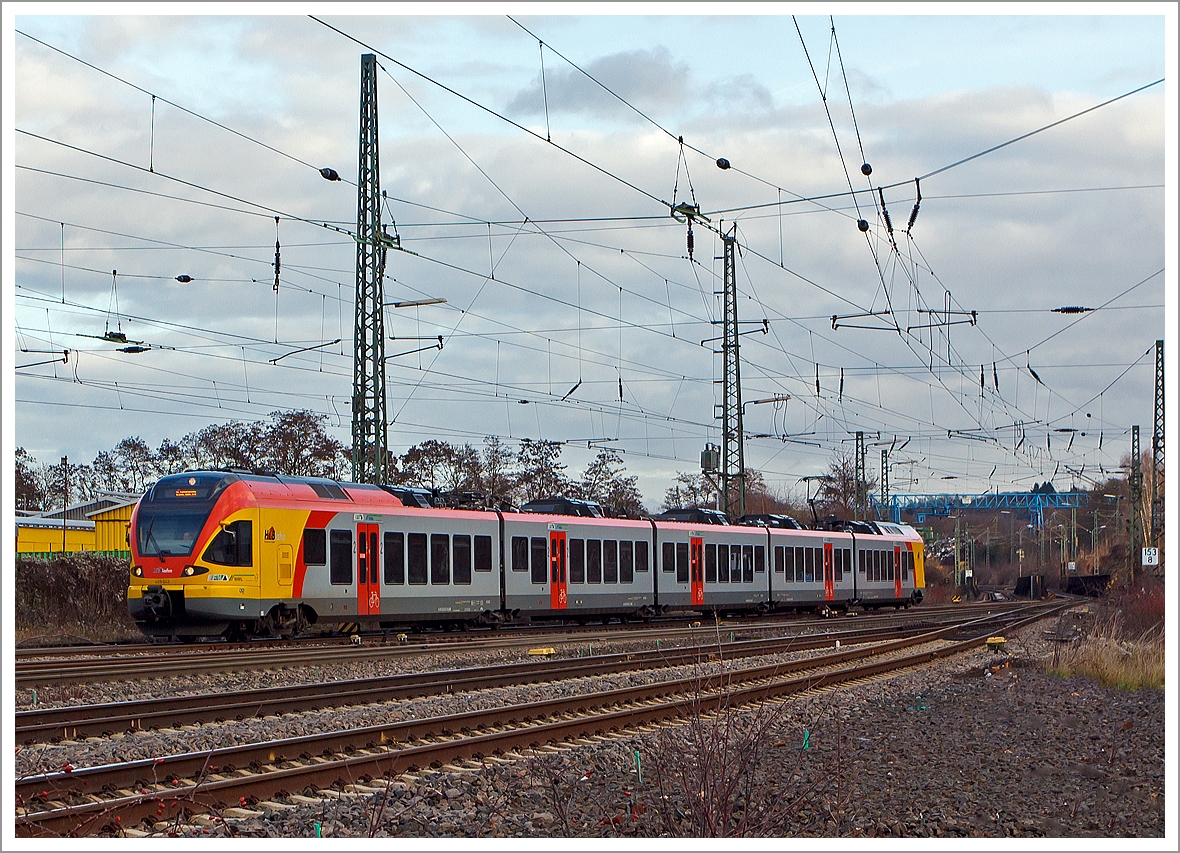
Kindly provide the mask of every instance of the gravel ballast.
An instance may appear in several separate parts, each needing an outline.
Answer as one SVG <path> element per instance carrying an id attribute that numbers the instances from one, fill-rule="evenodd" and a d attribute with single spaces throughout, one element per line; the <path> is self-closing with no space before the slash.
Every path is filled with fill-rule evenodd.
<path id="1" fill-rule="evenodd" d="M 981 837 L 1162 837 L 1164 832 L 1164 691 L 1119 691 L 1083 678 L 1058 678 L 1043 671 L 1054 651 L 1040 623 L 1008 636 L 1006 653 L 979 650 L 899 675 L 808 695 L 756 709 L 537 750 L 523 756 L 370 781 L 334 796 L 295 797 L 280 806 L 253 804 L 181 825 L 158 824 L 150 834 L 207 837 L 591 837 L 671 835 Z M 17 754 L 17 774 L 122 760 L 472 709 L 672 677 L 670 672 L 629 674 L 354 707 L 25 748 Z M 246 688 L 311 679 L 311 672 L 290 670 L 145 682 L 143 695 Z M 79 687 L 68 700 L 91 702 L 127 699 L 128 684 Z M 436 658 L 424 668 L 456 667 L 517 659 L 513 652 Z M 387 673 L 382 665 L 369 663 L 347 667 L 323 666 L 319 678 L 355 678 Z"/>

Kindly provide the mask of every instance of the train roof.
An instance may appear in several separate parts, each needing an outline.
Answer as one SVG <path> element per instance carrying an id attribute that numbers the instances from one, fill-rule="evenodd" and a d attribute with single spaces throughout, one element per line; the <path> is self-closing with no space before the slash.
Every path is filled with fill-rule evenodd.
<path id="1" fill-rule="evenodd" d="M 783 529 L 804 529 L 802 525 L 792 517 L 781 514 L 748 514 L 741 517 L 736 521 L 738 525 L 769 527 Z"/>
<path id="2" fill-rule="evenodd" d="M 379 486 L 332 480 L 328 478 L 281 475 L 264 469 L 224 468 L 198 471 L 189 471 L 163 476 L 146 492 L 145 499 L 150 502 L 180 498 L 213 501 L 227 488 L 236 483 L 243 482 L 254 496 L 277 499 L 347 501 L 356 503 L 395 506 L 404 505 L 399 498 Z"/>
<path id="3" fill-rule="evenodd" d="M 558 515 L 603 518 L 605 514 L 600 504 L 590 501 L 558 496 L 529 501 L 520 507 L 521 512 Z"/>
<path id="4" fill-rule="evenodd" d="M 653 517 L 658 521 L 671 521 L 702 525 L 726 525 L 730 523 L 727 516 L 718 510 L 696 507 L 672 509 Z"/>

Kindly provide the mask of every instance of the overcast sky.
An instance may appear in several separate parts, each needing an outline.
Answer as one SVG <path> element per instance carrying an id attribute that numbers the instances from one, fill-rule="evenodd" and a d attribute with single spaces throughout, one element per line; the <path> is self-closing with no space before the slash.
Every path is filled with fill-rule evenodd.
<path id="1" fill-rule="evenodd" d="M 739 314 L 749 332 L 740 339 L 747 464 L 795 495 L 863 430 L 872 473 L 891 444 L 893 492 L 1025 490 L 1050 477 L 1059 490 L 1116 471 L 1137 423 L 1145 451 L 1151 447 L 1155 341 L 1167 335 L 1174 364 L 1175 239 L 1175 88 L 1157 81 L 1175 71 L 1175 5 L 1111 6 L 1109 16 L 1008 15 L 1016 7 L 893 7 L 831 7 L 832 15 L 790 16 L 788 7 L 726 7 L 727 15 L 670 15 L 693 7 L 660 5 L 656 16 L 513 15 L 480 3 L 477 16 L 343 14 L 334 5 L 303 15 L 151 16 L 136 7 L 108 7 L 109 15 L 55 16 L 5 4 L 5 287 L 10 441 L 46 462 L 86 462 L 131 434 L 155 445 L 218 421 L 263 419 L 274 410 L 303 407 L 329 416 L 330 433 L 349 443 L 355 242 L 360 54 L 378 51 L 381 185 L 404 249 L 387 261 L 386 301 L 445 298 L 446 304 L 387 312 L 389 400 L 390 447 L 399 453 L 428 437 L 478 446 L 486 435 L 568 441 L 563 460 L 577 474 L 602 445 L 619 449 L 653 510 L 677 471 L 697 471 L 705 442 L 720 442 L 721 362 L 708 339 L 719 335 L 722 246 L 716 231 L 737 221 Z M 669 203 L 699 204 L 693 260 Z M 944 167 L 1137 89 L 1143 90 L 950 169 Z M 124 354 L 101 336 L 119 330 L 148 351 Z M 275 237 L 282 243 L 279 290 L 273 290 Z M 441 334 L 444 348 L 403 354 Z M 346 181 L 327 183 L 317 168 L 334 167 Z M 922 205 L 907 233 L 919 175 Z M 1053 312 L 1066 305 L 1101 309 L 1081 315 Z M 38 364 L 67 348 L 69 363 Z"/>

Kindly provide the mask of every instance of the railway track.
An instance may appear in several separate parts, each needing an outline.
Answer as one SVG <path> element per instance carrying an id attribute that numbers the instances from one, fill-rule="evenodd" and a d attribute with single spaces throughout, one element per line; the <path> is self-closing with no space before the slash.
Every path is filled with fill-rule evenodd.
<path id="1" fill-rule="evenodd" d="M 907 627 L 875 626 L 816 634 L 742 640 L 732 642 L 602 655 L 583 658 L 541 659 L 515 663 L 458 670 L 443 670 L 350 680 L 332 681 L 224 693 L 18 711 L 15 716 L 17 742 L 25 745 L 58 738 L 73 739 L 130 731 L 309 710 L 545 681 L 693 663 L 720 650 L 727 659 L 831 647 L 836 641 L 843 645 L 876 642 L 919 634 L 938 626 L 933 620 Z"/>
<path id="2" fill-rule="evenodd" d="M 83 646 L 81 655 L 64 653 L 56 649 L 47 655 L 28 650 L 16 660 L 14 684 L 19 689 L 132 679 L 145 679 L 174 675 L 291 667 L 323 662 L 322 652 L 330 649 L 333 663 L 349 663 L 436 652 L 519 648 L 539 642 L 559 644 L 652 639 L 673 640 L 696 637 L 717 627 L 712 622 L 680 619 L 671 625 L 651 627 L 617 626 L 611 629 L 558 627 L 543 631 L 423 635 L 405 643 L 351 645 L 344 642 L 288 641 L 282 644 L 212 644 L 197 646 L 169 646 L 143 645 L 141 654 L 124 647 L 107 648 L 105 655 Z M 866 617 L 876 625 L 919 622 L 939 617 L 958 618 L 964 613 L 980 613 L 981 604 L 967 607 L 927 609 Z M 726 634 L 748 634 L 756 631 L 781 629 L 784 623 L 780 620 L 723 621 L 719 628 Z M 1018 610 L 1028 604 L 1003 602 L 986 606 L 988 613 Z M 805 625 L 831 624 L 825 620 L 807 619 Z"/>
<path id="3" fill-rule="evenodd" d="M 307 799 L 304 794 L 459 761 L 478 761 L 548 744 L 625 731 L 712 711 L 860 680 L 938 660 L 981 645 L 993 632 L 1018 628 L 1070 606 L 1068 601 L 960 622 L 906 638 L 834 652 L 791 664 L 775 663 L 581 695 L 464 713 L 126 763 L 51 773 L 17 780 L 16 834 L 23 836 L 89 835 L 193 813 L 226 811 L 226 804 L 253 805 L 276 797 L 298 802 Z"/>

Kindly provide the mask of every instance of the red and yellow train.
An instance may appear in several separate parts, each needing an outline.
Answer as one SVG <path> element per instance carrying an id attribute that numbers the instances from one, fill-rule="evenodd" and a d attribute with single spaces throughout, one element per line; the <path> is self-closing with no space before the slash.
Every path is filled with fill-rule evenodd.
<path id="1" fill-rule="evenodd" d="M 235 470 L 185 472 L 161 478 L 137 504 L 131 523 L 130 613 L 146 634 L 165 637 L 294 635 L 314 623 L 348 623 L 387 628 L 417 625 L 491 625 L 527 620 L 646 619 L 669 612 L 732 613 L 793 609 L 905 606 L 920 602 L 925 589 L 922 538 L 910 526 L 880 522 L 837 525 L 832 529 L 805 529 L 783 516 L 730 525 L 717 512 L 639 520 L 604 518 L 594 505 L 557 499 L 535 503 L 522 512 L 443 509 L 409 505 L 392 488 Z"/>

